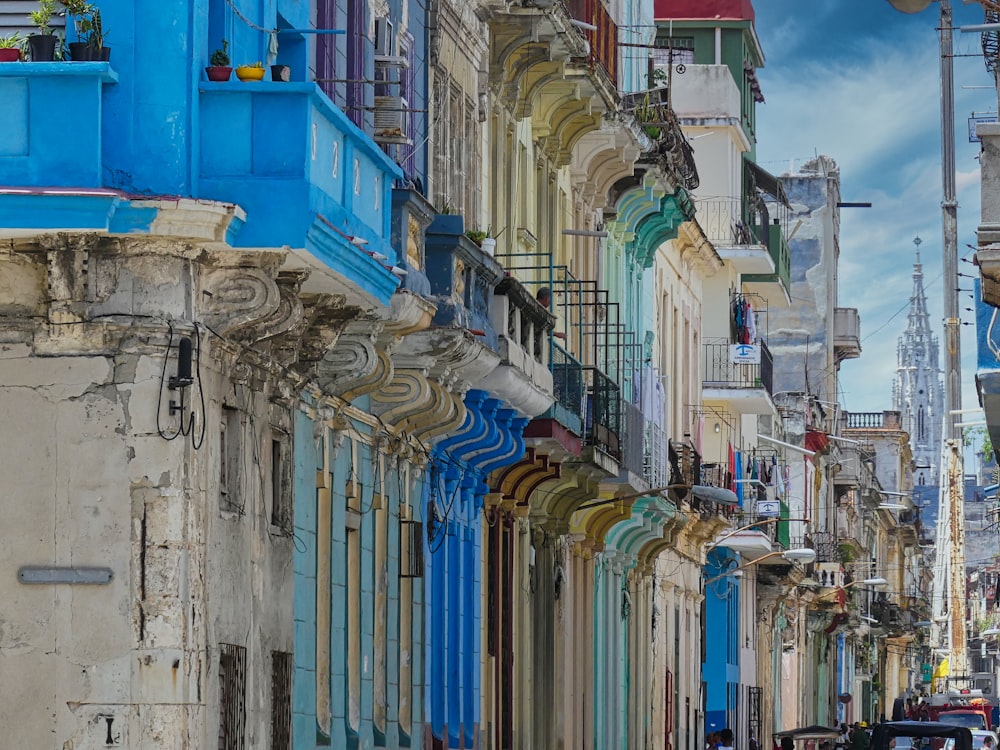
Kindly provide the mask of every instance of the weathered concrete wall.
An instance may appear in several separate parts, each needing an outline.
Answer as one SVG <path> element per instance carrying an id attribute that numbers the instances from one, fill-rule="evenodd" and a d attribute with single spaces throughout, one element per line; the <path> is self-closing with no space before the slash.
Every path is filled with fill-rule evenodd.
<path id="1" fill-rule="evenodd" d="M 787 225 L 798 228 L 789 244 L 791 255 L 791 307 L 770 310 L 768 344 L 774 357 L 774 392 L 808 392 L 826 400 L 837 401 L 836 380 L 836 364 L 833 348 L 834 310 L 837 298 L 837 234 L 839 230 L 836 203 L 839 199 L 839 172 L 831 159 L 821 158 L 806 165 L 800 174 L 781 176 L 792 208 Z"/>
<path id="2" fill-rule="evenodd" d="M 235 367 L 233 349 L 201 328 L 201 360 L 185 397 L 195 410 L 194 435 L 168 440 L 181 422 L 168 408 L 181 391 L 169 391 L 163 380 L 176 372 L 176 349 L 168 350 L 167 320 L 190 336 L 204 300 L 199 283 L 208 271 L 219 272 L 211 256 L 191 248 L 159 243 L 122 253 L 115 243 L 99 247 L 63 237 L 46 239 L 47 251 L 27 241 L 0 253 L 0 277 L 23 306 L 0 311 L 0 411 L 5 417 L 0 463 L 8 540 L 0 550 L 4 612 L 0 619 L 0 680 L 7 698 L 0 707 L 5 746 L 94 748 L 109 746 L 181 748 L 214 746 L 219 724 L 219 642 L 247 648 L 246 746 L 264 746 L 270 733 L 271 651 L 292 651 L 292 537 L 270 524 L 270 509 L 264 501 L 270 469 L 271 384 L 250 366 Z M 219 503 L 221 402 L 236 395 L 246 415 L 242 512 L 224 514 Z M 110 568 L 114 577 L 108 585 L 21 584 L 16 573 L 24 565 Z"/>

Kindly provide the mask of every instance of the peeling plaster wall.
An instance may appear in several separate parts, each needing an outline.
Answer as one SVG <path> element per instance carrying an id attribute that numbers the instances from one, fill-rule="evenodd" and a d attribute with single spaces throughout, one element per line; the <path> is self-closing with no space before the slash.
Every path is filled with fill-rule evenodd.
<path id="1" fill-rule="evenodd" d="M 818 161 L 808 162 L 800 173 L 780 177 L 792 206 L 788 226 L 794 227 L 802 222 L 790 243 L 791 261 L 791 307 L 770 310 L 768 343 L 774 358 L 774 392 L 807 392 L 830 401 L 837 401 L 836 379 L 837 369 L 833 348 L 834 309 L 837 301 L 837 272 L 839 220 L 836 204 L 839 199 L 839 173 L 833 161 L 821 156 Z"/>
<path id="2" fill-rule="evenodd" d="M 219 503 L 219 429 L 221 399 L 235 392 L 215 338 L 203 340 L 200 373 L 209 425 L 199 451 L 183 436 L 168 442 L 157 431 L 157 404 L 162 429 L 176 428 L 166 403 L 179 392 L 160 391 L 167 341 L 164 317 L 191 309 L 199 264 L 161 284 L 172 265 L 144 263 L 149 274 L 124 274 L 114 258 L 92 254 L 79 264 L 86 272 L 65 287 L 66 299 L 58 299 L 52 262 L 25 262 L 25 255 L 0 255 L 0 278 L 15 265 L 14 299 L 36 300 L 34 315 L 65 305 L 87 319 L 101 313 L 143 310 L 157 320 L 129 315 L 87 323 L 47 326 L 5 308 L 0 343 L 0 412 L 5 416 L 0 467 L 7 528 L 0 554 L 4 608 L 0 618 L 0 681 L 6 697 L 0 709 L 5 747 L 86 749 L 109 746 L 175 748 L 211 747 L 217 742 L 219 707 L 219 642 L 247 647 L 246 747 L 262 747 L 270 740 L 271 651 L 292 651 L 292 539 L 270 525 L 270 511 L 261 501 L 271 455 L 258 448 L 273 417 L 265 383 L 243 391 L 258 434 L 247 438 L 244 513 L 221 513 Z M 23 565 L 111 568 L 114 577 L 108 585 L 20 584 L 16 572 Z M 105 295 L 94 291 L 104 281 L 114 282 Z M 176 368 L 173 354 L 166 367 L 169 376 Z M 197 398 L 197 382 L 187 393 Z"/>

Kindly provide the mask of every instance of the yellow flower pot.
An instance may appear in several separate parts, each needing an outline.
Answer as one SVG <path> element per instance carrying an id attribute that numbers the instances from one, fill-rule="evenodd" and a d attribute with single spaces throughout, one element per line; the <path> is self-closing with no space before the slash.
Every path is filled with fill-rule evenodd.
<path id="1" fill-rule="evenodd" d="M 242 81 L 258 81 L 263 79 L 265 71 L 264 68 L 260 68 L 248 66 L 240 66 L 235 69 L 235 71 L 237 78 Z"/>

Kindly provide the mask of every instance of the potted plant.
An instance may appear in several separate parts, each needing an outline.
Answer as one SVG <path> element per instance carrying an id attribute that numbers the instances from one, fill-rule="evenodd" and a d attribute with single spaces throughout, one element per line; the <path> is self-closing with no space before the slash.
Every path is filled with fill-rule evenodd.
<path id="1" fill-rule="evenodd" d="M 76 61 L 88 61 L 94 59 L 90 43 L 92 28 L 91 14 L 97 9 L 85 0 L 58 0 L 65 9 L 65 13 L 72 17 L 77 39 L 68 44 L 71 60 Z"/>
<path id="2" fill-rule="evenodd" d="M 277 81 L 286 82 L 290 81 L 290 66 L 281 64 L 275 64 L 270 66 L 271 68 L 271 77 L 272 81 Z"/>
<path id="3" fill-rule="evenodd" d="M 46 62 L 54 60 L 57 39 L 49 25 L 56 8 L 56 0 L 39 0 L 38 9 L 29 13 L 29 17 L 33 25 L 38 29 L 38 33 L 28 36 L 28 44 L 32 62 Z"/>
<path id="4" fill-rule="evenodd" d="M 467 237 L 478 245 L 481 246 L 484 239 L 488 238 L 488 232 L 476 229 L 469 229 L 464 233 Z"/>
<path id="5" fill-rule="evenodd" d="M 238 79 L 242 81 L 259 81 L 263 79 L 265 71 L 262 61 L 257 61 L 253 63 L 238 66 L 235 71 Z"/>
<path id="6" fill-rule="evenodd" d="M 0 62 L 20 61 L 24 40 L 17 31 L 7 37 L 0 37 Z"/>
<path id="7" fill-rule="evenodd" d="M 209 81 L 229 81 L 232 71 L 230 64 L 230 58 L 228 54 L 228 44 L 227 40 L 223 39 L 221 48 L 217 49 L 211 53 L 209 60 L 210 64 L 205 70 Z"/>
<path id="8" fill-rule="evenodd" d="M 492 257 L 495 253 L 498 238 L 503 233 L 503 229 L 494 234 L 493 228 L 489 227 L 486 231 L 476 230 L 471 229 L 465 232 L 467 237 L 480 246 L 484 253 Z"/>
<path id="9" fill-rule="evenodd" d="M 105 45 L 105 41 L 107 34 L 104 28 L 100 10 L 92 6 L 89 21 L 89 32 L 88 44 L 91 56 L 90 60 L 109 61 L 110 57 L 110 48 Z"/>

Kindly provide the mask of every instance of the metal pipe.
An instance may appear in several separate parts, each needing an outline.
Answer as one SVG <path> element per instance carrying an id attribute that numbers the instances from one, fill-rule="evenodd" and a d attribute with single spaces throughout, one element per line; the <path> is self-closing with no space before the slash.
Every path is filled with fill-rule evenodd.
<path id="1" fill-rule="evenodd" d="M 757 437 L 768 442 L 802 453 L 808 456 L 814 456 L 815 452 L 790 443 L 783 442 L 765 435 L 758 434 Z"/>

